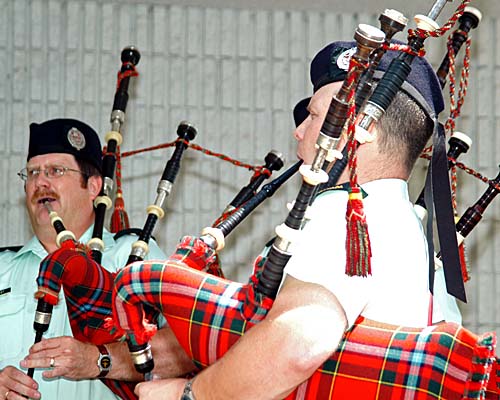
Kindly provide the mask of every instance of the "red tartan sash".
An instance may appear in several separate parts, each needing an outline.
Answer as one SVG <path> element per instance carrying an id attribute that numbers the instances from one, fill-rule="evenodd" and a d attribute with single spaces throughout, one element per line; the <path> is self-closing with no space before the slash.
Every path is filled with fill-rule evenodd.
<path id="1" fill-rule="evenodd" d="M 447 323 L 421 329 L 390 326 L 360 319 L 346 334 L 337 351 L 303 384 L 286 399 L 447 399 L 481 399 L 486 395 L 486 387 L 494 361 L 496 338 L 493 333 L 479 337 L 459 325 Z M 271 304 L 267 301 L 263 304 L 253 295 L 253 282 L 244 285 L 192 270 L 176 260 L 162 263 L 148 262 L 133 265 L 120 272 L 115 281 L 115 292 L 113 306 L 114 319 L 137 344 L 148 340 L 151 332 L 144 329 L 144 315 L 142 308 L 144 304 L 154 307 L 162 312 L 182 346 L 200 368 L 206 367 L 220 358 L 243 333 L 264 317 Z M 490 398 L 498 398 L 498 394 L 489 391 Z"/>

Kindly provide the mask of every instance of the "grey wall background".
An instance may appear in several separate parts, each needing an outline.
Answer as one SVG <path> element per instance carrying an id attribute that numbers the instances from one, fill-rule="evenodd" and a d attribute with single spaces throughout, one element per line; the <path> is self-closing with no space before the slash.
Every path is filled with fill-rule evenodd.
<path id="1" fill-rule="evenodd" d="M 350 39 L 358 22 L 377 24 L 378 14 L 386 8 L 395 8 L 409 15 L 428 12 L 430 1 L 407 2 L 401 0 L 344 2 L 319 0 L 256 1 L 66 0 L 0 0 L 0 50 L 4 56 L 3 77 L 0 81 L 0 164 L 3 172 L 0 177 L 0 245 L 22 244 L 30 235 L 29 223 L 23 207 L 23 188 L 15 173 L 24 166 L 29 123 L 62 116 L 80 118 L 94 126 L 103 139 L 110 127 L 109 120 L 121 48 L 134 43 L 143 54 L 138 69 L 140 77 L 132 81 L 122 150 L 126 151 L 173 141 L 178 122 L 188 119 L 198 127 L 197 144 L 248 163 L 262 164 L 264 156 L 273 148 L 287 155 L 287 167 L 295 160 L 291 110 L 297 101 L 309 94 L 308 63 L 317 51 L 333 39 Z M 464 110 L 457 128 L 473 137 L 473 147 L 461 160 L 488 177 L 497 176 L 500 144 L 496 134 L 500 112 L 498 101 L 500 55 L 498 37 L 500 10 L 497 2 L 484 0 L 471 3 L 483 11 L 484 18 L 473 36 L 470 84 Z M 184 157 L 182 168 L 168 203 L 167 217 L 158 225 L 155 234 L 166 253 L 171 252 L 182 234 L 199 234 L 202 228 L 211 224 L 241 187 L 250 180 L 251 172 L 194 151 L 187 151 Z M 500 292 L 500 265 L 497 254 L 499 206 L 494 202 L 486 212 L 483 220 L 467 241 L 468 257 L 473 279 L 467 285 L 469 304 L 461 306 L 466 326 L 475 331 L 500 330 L 498 299 Z M 228 276 L 243 281 L 249 276 L 252 260 L 287 214 L 285 203 L 294 199 L 300 182 L 296 179 L 245 220 L 229 238 L 221 260 Z M 157 181 L 172 150 L 166 149 L 135 156 L 123 160 L 124 196 L 132 225 L 141 227 L 145 220 L 145 207 L 155 199 Z M 460 214 L 482 194 L 486 185 L 460 172 L 458 201 Z M 444 55 L 445 42 L 443 38 L 426 41 L 429 59 L 437 66 Z M 412 193 L 415 197 L 420 190 L 426 163 L 421 161 L 412 180 Z M 443 13 L 450 16 L 453 8 L 450 4 Z"/>

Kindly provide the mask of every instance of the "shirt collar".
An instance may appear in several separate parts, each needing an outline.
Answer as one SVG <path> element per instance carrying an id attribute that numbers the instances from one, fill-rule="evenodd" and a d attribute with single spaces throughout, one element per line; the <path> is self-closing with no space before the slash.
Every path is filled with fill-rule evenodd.
<path id="1" fill-rule="evenodd" d="M 381 179 L 368 182 L 361 185 L 362 189 L 367 193 L 367 196 L 377 194 L 390 193 L 390 196 L 393 197 L 397 195 L 401 195 L 401 199 L 409 201 L 408 186 L 407 182 L 405 180 L 393 178 L 388 179 Z"/>

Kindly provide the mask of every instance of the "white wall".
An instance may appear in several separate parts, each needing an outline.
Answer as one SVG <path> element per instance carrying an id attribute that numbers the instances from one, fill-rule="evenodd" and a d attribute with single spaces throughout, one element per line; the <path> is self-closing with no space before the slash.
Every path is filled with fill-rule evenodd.
<path id="1" fill-rule="evenodd" d="M 103 137 L 110 127 L 109 120 L 121 49 L 128 44 L 137 45 L 143 55 L 138 67 L 140 75 L 131 85 L 123 147 L 125 151 L 173 141 L 178 122 L 185 119 L 194 123 L 200 131 L 194 143 L 248 163 L 261 164 L 268 151 L 276 149 L 286 153 L 289 165 L 295 160 L 291 110 L 297 100 L 309 94 L 308 64 L 314 53 L 331 40 L 351 38 L 358 22 L 377 23 L 377 13 L 384 8 L 415 7 L 417 12 L 426 13 L 428 5 L 421 9 L 412 2 L 328 2 L 329 7 L 323 9 L 322 2 L 235 2 L 72 0 L 0 0 L 0 50 L 4 56 L 4 77 L 0 81 L 1 164 L 4 172 L 0 178 L 1 245 L 22 244 L 29 235 L 29 225 L 23 209 L 23 188 L 15 173 L 23 167 L 26 154 L 29 122 L 62 116 L 80 118 L 94 126 Z M 250 180 L 250 172 L 214 158 L 189 150 L 185 155 L 181 171 L 168 202 L 167 217 L 158 226 L 155 234 L 165 251 L 170 252 L 183 234 L 199 234 L 201 228 L 211 224 L 241 187 Z M 497 176 L 500 142 L 495 135 L 499 117 L 498 88 L 500 56 L 498 44 L 498 5 L 484 2 L 488 12 L 473 37 L 470 83 L 464 113 L 457 127 L 474 139 L 472 150 L 462 158 L 465 163 L 488 177 Z M 466 325 L 475 331 L 500 330 L 496 301 L 500 292 L 500 266 L 497 260 L 499 207 L 494 201 L 467 242 L 472 281 L 468 285 L 469 304 L 463 307 Z M 295 197 L 298 186 L 297 179 L 245 220 L 227 240 L 227 248 L 222 254 L 223 268 L 235 279 L 246 280 L 253 258 L 272 235 L 273 228 L 286 217 L 285 202 Z M 171 152 L 170 148 L 124 159 L 124 200 L 133 225 L 139 227 L 144 223 L 146 206 L 154 200 L 157 182 Z M 459 209 L 461 213 L 483 193 L 487 185 L 463 173 L 459 173 Z M 444 39 L 430 39 L 426 42 L 430 59 L 437 66 L 444 55 Z M 414 196 L 421 190 L 423 161 L 412 182 Z M 411 16 L 415 11 L 400 9 Z"/>

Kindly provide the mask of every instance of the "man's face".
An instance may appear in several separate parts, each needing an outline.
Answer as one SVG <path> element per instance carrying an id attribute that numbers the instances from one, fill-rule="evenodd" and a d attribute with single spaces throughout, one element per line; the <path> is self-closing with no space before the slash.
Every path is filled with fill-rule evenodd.
<path id="1" fill-rule="evenodd" d="M 305 164 L 312 164 L 317 152 L 315 145 L 321 128 L 333 96 L 336 94 L 342 85 L 342 82 L 335 82 L 324 86 L 317 91 L 312 97 L 308 106 L 309 116 L 298 126 L 294 132 L 294 136 L 298 142 L 297 149 L 297 156 L 304 161 Z"/>
<path id="2" fill-rule="evenodd" d="M 32 157 L 27 164 L 27 169 L 40 169 L 41 173 L 37 176 L 27 180 L 25 188 L 26 194 L 26 205 L 33 228 L 36 234 L 39 228 L 43 228 L 50 224 L 48 213 L 43 204 L 44 201 L 50 201 L 52 207 L 62 219 L 66 227 L 71 230 L 79 228 L 82 224 L 88 224 L 88 219 L 93 213 L 93 200 L 97 194 L 99 189 L 95 183 L 94 178 L 90 178 L 86 188 L 82 187 L 83 178 L 80 173 L 73 171 L 66 171 L 64 175 L 56 178 L 48 178 L 43 171 L 49 166 L 60 166 L 79 171 L 79 167 L 73 155 L 61 153 L 54 153 Z"/>

